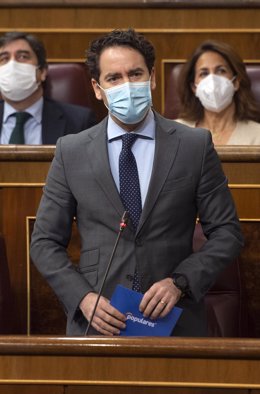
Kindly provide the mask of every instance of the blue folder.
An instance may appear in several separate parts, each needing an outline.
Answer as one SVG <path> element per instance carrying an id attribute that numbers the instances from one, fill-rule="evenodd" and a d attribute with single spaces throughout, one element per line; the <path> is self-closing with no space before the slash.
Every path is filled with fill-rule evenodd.
<path id="1" fill-rule="evenodd" d="M 112 296 L 110 304 L 127 316 L 126 324 L 126 328 L 120 332 L 120 336 L 170 336 L 182 312 L 182 309 L 178 307 L 174 307 L 166 317 L 153 320 L 144 317 L 139 310 L 139 305 L 142 299 L 143 294 L 126 288 L 118 284 Z"/>

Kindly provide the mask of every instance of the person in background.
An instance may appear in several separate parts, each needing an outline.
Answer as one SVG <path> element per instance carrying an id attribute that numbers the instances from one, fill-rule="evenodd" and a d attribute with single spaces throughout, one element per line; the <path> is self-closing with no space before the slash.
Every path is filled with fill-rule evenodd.
<path id="1" fill-rule="evenodd" d="M 180 336 L 207 336 L 207 324 L 204 296 L 222 270 L 238 255 L 243 243 L 236 211 L 220 161 L 212 143 L 211 134 L 202 129 L 194 129 L 163 117 L 152 109 L 152 90 L 156 88 L 154 61 L 155 53 L 153 45 L 143 36 L 132 29 L 124 30 L 115 30 L 93 41 L 87 53 L 87 63 L 91 76 L 96 98 L 103 101 L 110 113 L 101 123 L 80 133 L 63 137 L 58 140 L 55 155 L 49 172 L 37 215 L 31 241 L 31 257 L 36 266 L 55 291 L 67 314 L 67 335 L 83 335 L 90 320 L 119 229 L 119 224 L 124 211 L 129 211 L 129 223 L 122 234 L 100 299 L 92 323 L 90 334 L 117 335 L 125 328 L 126 316 L 113 307 L 109 301 L 117 284 L 144 294 L 139 307 L 144 317 L 155 319 L 167 316 L 176 304 L 184 310 L 172 334 Z M 78 267 L 73 264 L 67 252 L 74 218 L 77 224 L 81 240 L 81 253 Z M 193 253 L 192 247 L 193 235 L 197 216 L 208 240 L 198 253 Z"/>
<path id="2" fill-rule="evenodd" d="M 251 88 L 251 83 L 246 71 L 245 65 L 240 57 L 231 46 L 225 43 L 211 40 L 207 40 L 197 47 L 189 59 L 182 68 L 178 82 L 178 86 L 181 108 L 177 121 L 193 127 L 201 127 L 210 130 L 212 134 L 213 142 L 220 145 L 260 145 L 260 109 L 254 98 Z"/>
<path id="3" fill-rule="evenodd" d="M 41 41 L 33 35 L 15 31 L 7 33 L 0 38 L 0 91 L 2 98 L 0 102 L 0 144 L 56 144 L 57 139 L 61 136 L 71 133 L 76 133 L 93 125 L 96 123 L 95 116 L 91 109 L 79 106 L 54 101 L 43 97 L 44 95 L 43 83 L 47 76 L 48 68 L 45 49 Z M 17 125 L 22 123 L 22 131 Z"/>

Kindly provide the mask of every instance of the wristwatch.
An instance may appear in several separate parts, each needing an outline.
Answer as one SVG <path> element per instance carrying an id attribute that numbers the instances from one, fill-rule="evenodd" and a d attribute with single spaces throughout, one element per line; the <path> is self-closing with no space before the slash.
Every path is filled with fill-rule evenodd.
<path id="1" fill-rule="evenodd" d="M 173 282 L 176 287 L 180 290 L 181 290 L 182 295 L 180 296 L 183 297 L 187 294 L 189 290 L 189 286 L 187 278 L 183 275 L 179 274 L 174 274 L 173 277 Z"/>

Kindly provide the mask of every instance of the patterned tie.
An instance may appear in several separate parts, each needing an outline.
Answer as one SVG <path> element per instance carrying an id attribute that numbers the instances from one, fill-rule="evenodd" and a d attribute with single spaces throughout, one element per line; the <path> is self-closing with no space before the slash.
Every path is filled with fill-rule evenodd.
<path id="1" fill-rule="evenodd" d="M 140 188 L 138 172 L 136 161 L 131 149 L 134 143 L 138 137 L 138 135 L 127 132 L 122 136 L 122 149 L 119 158 L 119 168 L 120 190 L 120 195 L 124 206 L 127 212 L 128 211 L 135 230 L 136 230 L 138 225 L 142 209 L 141 195 Z M 137 269 L 135 272 L 133 283 L 133 290 L 137 291 L 141 291 Z"/>
<path id="2" fill-rule="evenodd" d="M 26 122 L 31 116 L 29 113 L 25 112 L 18 112 L 15 114 L 16 118 L 16 123 L 11 135 L 9 142 L 9 144 L 23 144 L 25 143 L 24 136 L 24 126 Z"/>

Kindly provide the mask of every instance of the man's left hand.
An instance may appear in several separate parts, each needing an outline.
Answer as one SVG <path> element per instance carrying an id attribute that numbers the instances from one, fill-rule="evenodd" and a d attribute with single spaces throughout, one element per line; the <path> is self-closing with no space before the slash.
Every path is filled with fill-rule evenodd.
<path id="1" fill-rule="evenodd" d="M 179 300 L 181 296 L 181 290 L 176 287 L 173 282 L 173 278 L 166 278 L 162 280 L 153 284 L 150 288 L 144 295 L 139 307 L 140 312 L 142 312 L 144 317 L 147 317 L 151 319 L 155 319 L 165 317 L 172 309 Z"/>

